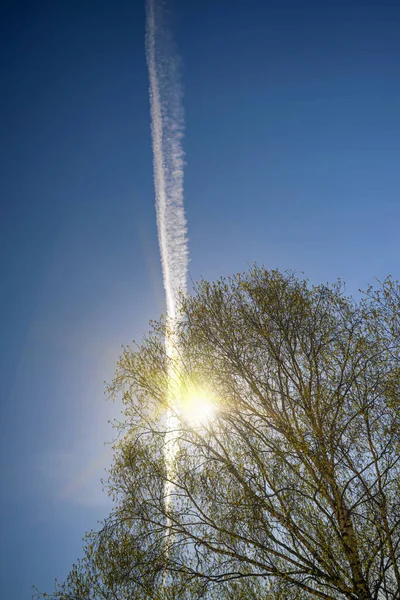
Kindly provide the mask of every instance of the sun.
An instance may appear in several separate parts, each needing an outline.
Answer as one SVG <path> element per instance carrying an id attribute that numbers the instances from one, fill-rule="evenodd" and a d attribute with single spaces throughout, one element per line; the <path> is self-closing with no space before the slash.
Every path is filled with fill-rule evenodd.
<path id="1" fill-rule="evenodd" d="M 215 415 L 216 411 L 216 405 L 211 396 L 201 390 L 193 390 L 182 398 L 180 404 L 180 412 L 185 421 L 192 425 L 204 425 L 211 421 Z"/>

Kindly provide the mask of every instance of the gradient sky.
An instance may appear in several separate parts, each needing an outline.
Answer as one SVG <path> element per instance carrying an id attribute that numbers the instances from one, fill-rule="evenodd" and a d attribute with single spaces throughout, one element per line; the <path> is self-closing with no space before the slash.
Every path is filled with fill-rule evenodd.
<path id="1" fill-rule="evenodd" d="M 142 338 L 150 320 L 165 310 L 155 222 L 147 74 L 144 51 L 144 6 L 135 0 L 49 0 L 26 2 L 4 2 L 0 22 L 2 92 L 0 96 L 1 149 L 0 169 L 1 327 L 0 393 L 1 407 L 1 517 L 0 596 L 9 600 L 29 600 L 32 583 L 49 592 L 54 577 L 64 578 L 81 549 L 81 536 L 109 511 L 108 497 L 102 493 L 100 479 L 111 452 L 102 444 L 114 434 L 106 422 L 118 414 L 118 407 L 105 402 L 103 381 L 111 379 L 121 345 Z M 174 34 L 184 62 L 186 137 L 185 202 L 190 241 L 190 277 L 211 279 L 243 270 L 255 261 L 267 267 L 303 271 L 314 284 L 344 278 L 350 294 L 389 273 L 400 279 L 400 35 L 400 5 L 396 0 L 356 1 L 175 0 Z"/>

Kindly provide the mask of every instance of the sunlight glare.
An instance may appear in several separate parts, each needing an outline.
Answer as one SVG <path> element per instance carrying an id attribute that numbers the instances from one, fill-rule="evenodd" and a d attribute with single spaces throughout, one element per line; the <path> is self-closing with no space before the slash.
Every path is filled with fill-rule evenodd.
<path id="1" fill-rule="evenodd" d="M 209 422 L 215 414 L 216 407 L 211 398 L 207 395 L 197 391 L 190 394 L 182 400 L 182 416 L 187 422 L 193 425 L 203 425 Z"/>

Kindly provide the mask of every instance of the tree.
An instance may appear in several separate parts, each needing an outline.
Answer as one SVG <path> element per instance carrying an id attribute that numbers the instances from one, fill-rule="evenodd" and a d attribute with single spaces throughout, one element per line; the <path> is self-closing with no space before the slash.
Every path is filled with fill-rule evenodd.
<path id="1" fill-rule="evenodd" d="M 115 447 L 115 458 L 108 485 L 116 505 L 100 532 L 89 534 L 83 561 L 73 568 L 65 584 L 56 588 L 55 597 L 78 600 L 110 599 L 213 598 L 391 600 L 400 599 L 400 286 L 389 278 L 375 289 L 371 288 L 357 301 L 346 296 L 342 284 L 312 286 L 296 276 L 254 267 L 248 273 L 212 283 L 201 282 L 192 297 L 182 297 L 179 323 L 156 322 L 142 346 L 124 348 L 110 392 L 113 397 L 122 397 L 125 415 Z M 192 399 L 206 391 L 213 400 L 215 415 L 195 422 L 190 417 Z"/>

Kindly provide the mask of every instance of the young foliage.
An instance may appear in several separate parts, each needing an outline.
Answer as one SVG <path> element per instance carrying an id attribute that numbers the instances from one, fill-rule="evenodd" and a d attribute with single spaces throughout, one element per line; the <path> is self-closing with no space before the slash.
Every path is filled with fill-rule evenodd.
<path id="1" fill-rule="evenodd" d="M 288 600 L 307 599 L 400 600 L 400 287 L 389 278 L 376 289 L 370 288 L 359 302 L 345 296 L 342 284 L 313 286 L 292 275 L 255 267 L 247 273 L 213 283 L 201 282 L 192 297 L 181 298 L 179 325 L 174 324 L 173 337 L 166 322 L 154 323 L 149 336 L 138 349 L 125 348 L 109 393 L 123 400 L 125 413 L 109 482 L 115 505 L 102 530 L 89 536 L 83 561 L 73 568 L 65 584 L 57 588 L 54 597 L 65 600 L 198 598 Z M 212 418 L 195 424 L 187 420 L 181 407 L 187 389 L 208 389 L 216 408 Z M 166 351 L 166 339 L 174 344 L 175 352 Z"/>

